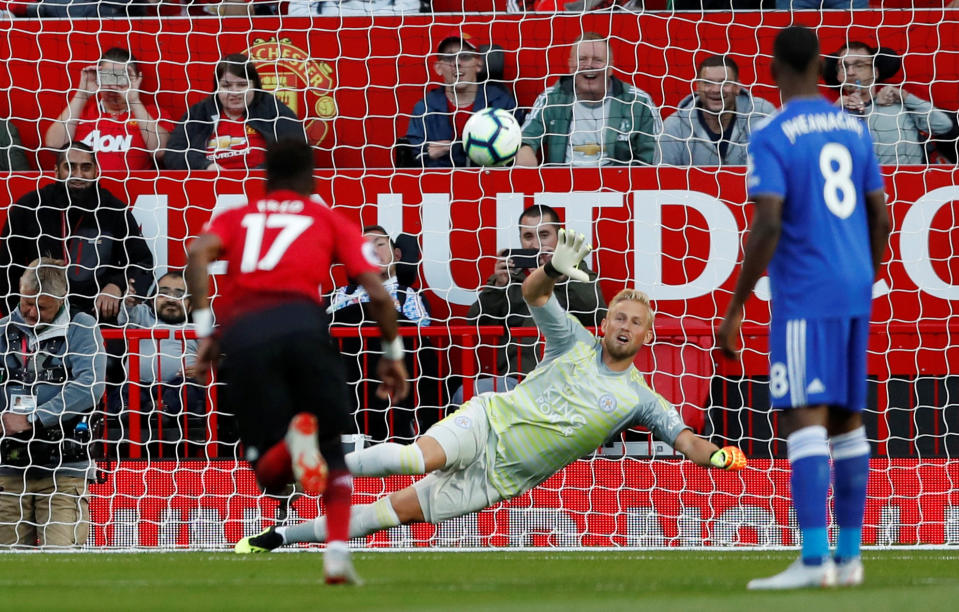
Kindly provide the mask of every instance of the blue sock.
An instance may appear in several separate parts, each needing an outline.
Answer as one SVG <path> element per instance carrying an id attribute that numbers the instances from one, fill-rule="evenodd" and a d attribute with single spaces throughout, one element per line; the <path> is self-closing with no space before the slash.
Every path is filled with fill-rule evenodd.
<path id="1" fill-rule="evenodd" d="M 834 511 L 839 530 L 837 541 L 836 558 L 839 562 L 860 556 L 861 535 L 868 480 L 870 448 L 864 428 L 861 427 L 851 432 L 833 437 L 831 441 L 834 470 Z"/>
<path id="2" fill-rule="evenodd" d="M 804 427 L 790 435 L 787 440 L 787 451 L 791 466 L 791 476 L 790 480 L 793 502 L 803 539 L 802 546 L 802 561 L 808 565 L 819 565 L 828 557 L 829 550 L 826 506 L 830 479 L 829 464 L 829 451 L 826 428 L 821 426 Z"/>

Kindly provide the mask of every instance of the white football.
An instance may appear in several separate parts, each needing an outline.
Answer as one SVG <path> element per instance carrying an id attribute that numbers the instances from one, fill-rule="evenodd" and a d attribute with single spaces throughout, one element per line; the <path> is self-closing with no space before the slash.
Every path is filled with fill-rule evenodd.
<path id="1" fill-rule="evenodd" d="M 522 138 L 521 128 L 515 118 L 509 111 L 490 107 L 474 113 L 466 123 L 463 135 L 463 144 L 464 150 L 473 163 L 483 166 L 500 166 L 510 163 L 514 158 L 520 146 Z"/>

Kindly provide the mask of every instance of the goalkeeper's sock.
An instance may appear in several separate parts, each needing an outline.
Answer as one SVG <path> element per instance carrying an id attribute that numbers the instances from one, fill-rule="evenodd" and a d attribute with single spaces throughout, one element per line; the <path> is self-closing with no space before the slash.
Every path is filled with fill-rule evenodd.
<path id="1" fill-rule="evenodd" d="M 387 496 L 372 504 L 352 506 L 349 527 L 349 538 L 361 537 L 380 530 L 395 527 L 401 523 Z M 292 526 L 276 528 L 277 533 L 283 536 L 283 544 L 326 542 L 328 537 L 327 528 L 327 516 L 322 516 L 312 521 L 308 521 Z"/>
<path id="2" fill-rule="evenodd" d="M 839 527 L 836 554 L 837 563 L 846 561 L 860 556 L 861 536 L 868 481 L 870 448 L 864 426 L 853 431 L 831 438 L 831 447 L 834 469 L 834 509 L 836 521 Z"/>
<path id="3" fill-rule="evenodd" d="M 327 528 L 327 542 L 347 541 L 350 531 L 351 513 L 350 508 L 353 488 L 352 483 L 352 476 L 345 470 L 334 470 L 330 475 L 329 483 L 324 495 L 324 501 L 326 506 Z"/>
<path id="4" fill-rule="evenodd" d="M 360 537 L 378 531 L 398 526 L 401 522 L 388 497 L 380 498 L 376 503 L 354 507 L 351 526 L 351 537 Z"/>
<path id="5" fill-rule="evenodd" d="M 823 563 L 829 553 L 826 516 L 827 495 L 830 481 L 829 452 L 826 427 L 812 426 L 803 428 L 792 433 L 787 440 L 788 457 L 791 465 L 791 476 L 790 480 L 793 502 L 803 539 L 802 546 L 802 562 L 807 565 L 817 565 Z"/>
<path id="6" fill-rule="evenodd" d="M 417 444 L 404 445 L 393 443 L 384 443 L 365 449 L 349 453 L 345 457 L 347 467 L 353 475 L 362 476 L 384 476 L 396 474 L 416 475 L 425 473 L 425 462 L 422 451 Z"/>

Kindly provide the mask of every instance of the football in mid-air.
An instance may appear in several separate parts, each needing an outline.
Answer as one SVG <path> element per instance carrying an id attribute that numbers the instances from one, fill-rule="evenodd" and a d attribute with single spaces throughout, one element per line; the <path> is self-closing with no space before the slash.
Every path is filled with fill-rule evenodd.
<path id="1" fill-rule="evenodd" d="M 473 163 L 483 166 L 501 166 L 509 163 L 514 159 L 522 140 L 521 128 L 511 113 L 505 110 L 496 108 L 486 108 L 473 114 L 466 123 L 463 135 L 463 146 L 466 153 Z"/>

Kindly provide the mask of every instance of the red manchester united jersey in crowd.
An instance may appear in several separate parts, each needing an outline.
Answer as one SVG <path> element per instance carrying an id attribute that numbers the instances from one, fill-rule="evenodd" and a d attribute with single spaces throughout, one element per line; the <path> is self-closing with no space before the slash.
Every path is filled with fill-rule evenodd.
<path id="1" fill-rule="evenodd" d="M 213 217 L 203 230 L 219 237 L 222 244 L 221 259 L 227 262 L 226 280 L 218 283 L 219 291 L 214 307 L 219 322 L 227 325 L 238 316 L 291 300 L 308 299 L 323 305 L 323 283 L 329 279 L 330 266 L 335 262 L 342 263 L 351 279 L 364 272 L 378 273 L 379 269 L 371 246 L 364 239 L 359 228 L 318 199 L 310 200 L 290 191 L 279 190 L 240 207 L 228 210 Z"/>
<path id="2" fill-rule="evenodd" d="M 135 116 L 129 111 L 116 115 L 106 112 L 97 101 L 93 100 L 84 107 L 73 139 L 87 144 L 94 149 L 101 171 L 129 171 L 148 170 L 154 167 L 152 151 L 148 150 L 139 127 L 139 123 Z M 150 116 L 158 119 L 159 124 L 168 131 L 173 131 L 174 125 L 167 113 L 150 102 L 144 105 Z"/>

